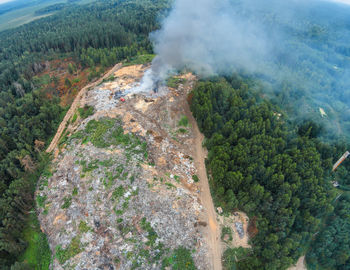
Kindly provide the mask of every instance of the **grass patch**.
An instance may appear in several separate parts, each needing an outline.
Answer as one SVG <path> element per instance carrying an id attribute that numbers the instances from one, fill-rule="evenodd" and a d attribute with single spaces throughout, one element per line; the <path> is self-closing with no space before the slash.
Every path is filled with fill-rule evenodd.
<path id="1" fill-rule="evenodd" d="M 176 185 L 175 187 L 172 183 L 166 182 L 165 184 L 167 187 L 167 189 L 171 189 L 172 188 L 176 189 Z"/>
<path id="2" fill-rule="evenodd" d="M 221 240 L 227 243 L 232 241 L 233 239 L 232 235 L 232 231 L 230 227 L 223 227 L 222 229 L 221 236 Z M 224 241 L 226 240 L 224 240 L 227 235 L 229 237 L 228 240 Z"/>
<path id="3" fill-rule="evenodd" d="M 63 265 L 66 261 L 80 253 L 82 250 L 80 247 L 81 241 L 80 243 L 80 238 L 78 235 L 71 240 L 71 242 L 68 247 L 64 249 L 59 244 L 56 248 L 56 257 L 61 265 Z"/>
<path id="4" fill-rule="evenodd" d="M 145 216 L 143 219 L 142 217 L 140 224 L 142 229 L 146 231 L 147 231 L 148 235 L 148 237 L 147 235 L 148 241 L 146 243 L 147 246 L 149 246 L 153 247 L 158 236 L 157 234 L 151 226 L 149 222 L 147 222 Z"/>
<path id="5" fill-rule="evenodd" d="M 41 232 L 39 223 L 35 213 L 34 214 L 34 210 L 30 215 L 26 226 L 23 231 L 23 238 L 27 243 L 27 247 L 23 254 L 19 256 L 19 261 L 27 263 L 29 265 L 29 269 L 43 269 L 48 270 L 51 262 L 51 251 L 49 247 L 47 239 L 45 234 Z"/>
<path id="6" fill-rule="evenodd" d="M 185 128 L 179 128 L 177 131 L 178 133 L 185 134 L 188 132 Z"/>
<path id="7" fill-rule="evenodd" d="M 183 247 L 179 247 L 173 251 L 173 254 L 169 257 L 164 258 L 162 264 L 162 269 L 164 269 L 167 267 L 171 267 L 171 269 L 176 270 L 184 270 L 182 269 L 190 270 L 194 270 L 198 269 L 195 266 L 193 259 L 189 250 Z"/>
<path id="8" fill-rule="evenodd" d="M 199 179 L 197 175 L 192 175 L 192 178 L 195 183 L 199 182 Z"/>
<path id="9" fill-rule="evenodd" d="M 87 165 L 86 166 L 86 161 L 83 165 L 82 163 L 83 167 L 82 172 L 84 173 L 93 171 L 94 170 L 98 168 L 99 161 L 98 160 L 94 160 L 96 161 L 93 161 Z"/>
<path id="10" fill-rule="evenodd" d="M 99 148 L 104 148 L 108 147 L 112 145 L 120 145 L 125 147 L 127 157 L 128 156 L 141 154 L 141 160 L 146 159 L 148 155 L 147 150 L 147 146 L 146 142 L 142 142 L 138 137 L 132 134 L 124 134 L 124 131 L 122 127 L 122 123 L 120 119 L 113 119 L 105 118 L 98 121 L 94 120 L 89 121 L 84 131 L 77 132 L 71 136 L 71 139 L 82 139 L 82 143 L 91 142 L 95 146 Z M 107 167 L 112 165 L 114 161 L 111 160 L 99 162 L 100 164 Z"/>
<path id="11" fill-rule="evenodd" d="M 72 196 L 77 196 L 78 194 L 78 188 L 75 187 L 72 192 Z"/>
<path id="12" fill-rule="evenodd" d="M 98 164 L 104 167 L 109 167 L 113 166 L 114 162 L 115 163 L 112 159 L 110 159 L 106 160 L 97 162 L 100 163 Z"/>
<path id="13" fill-rule="evenodd" d="M 79 226 L 79 231 L 82 233 L 86 233 L 92 229 L 87 225 L 88 224 L 84 221 L 80 221 Z"/>
<path id="14" fill-rule="evenodd" d="M 61 209 L 65 209 L 69 208 L 72 202 L 72 197 L 70 196 L 67 197 L 67 195 L 64 199 L 64 202 L 62 206 L 61 205 Z"/>
<path id="15" fill-rule="evenodd" d="M 115 77 L 112 75 L 110 76 L 109 77 L 102 80 L 102 83 L 113 81 L 115 80 Z"/>
<path id="16" fill-rule="evenodd" d="M 154 54 L 144 54 L 142 55 L 138 55 L 127 60 L 123 65 L 126 66 L 141 64 L 144 64 L 152 62 L 152 61 L 155 56 Z"/>
<path id="17" fill-rule="evenodd" d="M 112 199 L 115 200 L 119 201 L 120 198 L 123 197 L 123 196 L 125 192 L 125 190 L 123 186 L 119 186 L 119 188 L 118 186 L 112 194 Z"/>
<path id="18" fill-rule="evenodd" d="M 94 113 L 94 107 L 86 105 L 82 108 L 78 108 L 78 112 L 81 118 L 84 119 L 85 119 Z"/>
<path id="19" fill-rule="evenodd" d="M 239 261 L 247 257 L 251 250 L 249 249 L 245 249 L 241 247 L 237 248 L 229 248 L 224 252 L 223 257 L 223 263 L 224 269 L 233 269 L 233 270 L 237 269 L 236 262 L 236 258 L 238 262 Z"/>
<path id="20" fill-rule="evenodd" d="M 186 82 L 186 79 L 174 77 L 172 77 L 168 79 L 167 82 L 167 86 L 171 88 L 176 88 L 180 85 L 178 84 L 182 84 Z"/>
<path id="21" fill-rule="evenodd" d="M 45 196 L 38 195 L 36 198 L 36 200 L 38 207 L 43 208 L 45 207 L 45 202 L 47 198 L 46 194 Z"/>
<path id="22" fill-rule="evenodd" d="M 77 113 L 75 113 L 72 118 L 71 123 L 75 123 L 75 121 L 76 121 L 78 116 Z"/>
<path id="23" fill-rule="evenodd" d="M 188 116 L 182 116 L 178 123 L 178 126 L 187 127 L 189 126 L 189 121 L 187 117 Z"/>

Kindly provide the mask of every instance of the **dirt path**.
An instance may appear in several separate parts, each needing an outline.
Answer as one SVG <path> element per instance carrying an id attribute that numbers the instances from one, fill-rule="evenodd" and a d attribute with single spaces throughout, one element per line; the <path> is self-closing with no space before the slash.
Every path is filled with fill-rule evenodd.
<path id="1" fill-rule="evenodd" d="M 305 265 L 305 256 L 303 256 L 298 259 L 300 260 L 298 260 L 296 265 L 292 266 L 289 268 L 287 269 L 290 270 L 307 270 L 307 269 Z"/>
<path id="2" fill-rule="evenodd" d="M 52 152 L 57 146 L 58 143 L 62 135 L 63 131 L 64 131 L 69 120 L 74 114 L 79 105 L 80 100 L 88 89 L 91 88 L 95 87 L 103 81 L 103 79 L 107 78 L 113 74 L 116 71 L 122 67 L 122 63 L 118 63 L 112 68 L 102 77 L 96 81 L 92 83 L 88 84 L 88 85 L 81 89 L 75 98 L 70 108 L 66 114 L 63 120 L 59 126 L 57 131 L 54 137 L 46 151 L 48 153 Z"/>
<path id="3" fill-rule="evenodd" d="M 207 214 L 207 222 L 209 225 L 208 231 L 207 240 L 210 250 L 209 250 L 212 263 L 212 270 L 222 270 L 221 259 L 221 247 L 220 228 L 217 222 L 216 218 L 216 214 L 210 191 L 208 180 L 206 172 L 205 161 L 204 161 L 207 154 L 205 149 L 202 146 L 202 144 L 204 137 L 200 132 L 196 122 L 190 110 L 186 99 L 184 102 L 185 111 L 190 123 L 192 126 L 195 137 L 195 154 L 194 158 L 200 181 L 200 187 L 201 191 L 200 198 L 203 205 L 206 210 Z"/>

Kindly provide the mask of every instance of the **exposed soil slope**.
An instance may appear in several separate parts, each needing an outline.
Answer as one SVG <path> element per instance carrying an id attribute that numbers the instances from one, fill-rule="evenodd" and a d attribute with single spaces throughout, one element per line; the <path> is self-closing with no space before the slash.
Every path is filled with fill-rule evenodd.
<path id="1" fill-rule="evenodd" d="M 103 79 L 107 78 L 122 66 L 122 64 L 117 64 L 109 71 L 102 77 L 96 81 L 82 88 L 74 100 L 70 108 L 66 114 L 57 131 L 54 137 L 46 151 L 48 153 L 50 153 L 56 148 L 60 138 L 61 138 L 63 132 L 67 126 L 68 120 L 72 117 L 79 106 L 79 103 L 84 94 L 91 88 L 95 87 L 103 81 Z"/>

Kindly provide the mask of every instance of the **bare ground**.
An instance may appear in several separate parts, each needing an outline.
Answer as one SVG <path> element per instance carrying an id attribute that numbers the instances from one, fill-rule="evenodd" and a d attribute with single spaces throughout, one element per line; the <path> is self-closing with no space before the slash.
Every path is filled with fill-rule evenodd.
<path id="1" fill-rule="evenodd" d="M 202 144 L 204 137 L 200 132 L 196 122 L 190 111 L 188 104 L 185 99 L 184 105 L 186 113 L 193 130 L 194 136 L 194 141 L 195 153 L 194 157 L 195 163 L 197 170 L 198 176 L 200 180 L 200 198 L 203 205 L 206 210 L 207 216 L 207 221 L 209 225 L 206 236 L 209 244 L 210 249 L 209 250 L 210 254 L 208 254 L 211 259 L 212 263 L 212 269 L 217 270 L 222 270 L 221 259 L 221 252 L 220 227 L 218 226 L 216 213 L 211 195 L 204 161 L 207 155 L 206 150 L 202 146 Z"/>
<path id="2" fill-rule="evenodd" d="M 46 151 L 48 153 L 50 153 L 56 148 L 59 141 L 61 137 L 63 132 L 67 126 L 67 124 L 69 120 L 74 114 L 79 105 L 79 103 L 84 94 L 90 89 L 95 87 L 103 81 L 103 79 L 107 78 L 116 71 L 121 68 L 122 64 L 119 63 L 112 68 L 102 77 L 96 81 L 82 88 L 74 100 L 70 108 L 59 126 L 57 131 L 54 137 Z"/>
<path id="3" fill-rule="evenodd" d="M 305 265 L 305 256 L 301 256 L 303 257 L 300 257 L 296 264 L 297 265 L 295 265 L 291 267 L 287 269 L 289 270 L 307 270 L 306 266 Z"/>

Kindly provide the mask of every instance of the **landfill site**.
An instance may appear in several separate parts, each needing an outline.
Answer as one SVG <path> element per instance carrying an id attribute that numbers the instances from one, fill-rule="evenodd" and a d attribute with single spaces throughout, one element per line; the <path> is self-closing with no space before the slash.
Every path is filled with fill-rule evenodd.
<path id="1" fill-rule="evenodd" d="M 190 250 L 197 269 L 221 269 L 221 255 L 226 247 L 249 247 L 247 229 L 249 220 L 244 213 L 239 212 L 229 217 L 220 216 L 220 209 L 214 208 L 204 166 L 205 151 L 201 144 L 203 139 L 190 112 L 187 97 L 197 80 L 192 73 L 176 76 L 179 82 L 175 88 L 160 89 L 156 92 L 136 93 L 132 91 L 138 85 L 148 65 L 140 65 L 124 67 L 118 64 L 109 75 L 109 80 L 101 80 L 98 84 L 88 87 L 78 95 L 67 117 L 61 125 L 59 137 L 50 147 L 54 155 L 50 174 L 42 176 L 36 193 L 44 202 L 39 209 L 39 218 L 42 231 L 46 233 L 50 247 L 55 255 L 53 269 L 161 269 L 163 260 L 171 255 L 176 248 L 183 247 Z M 233 232 L 233 240 L 222 242 L 220 233 L 223 226 L 230 226 Z M 93 107 L 93 113 L 84 119 L 77 113 L 78 108 Z M 116 144 L 114 135 L 121 140 Z M 170 265 L 164 269 L 171 269 Z"/>

